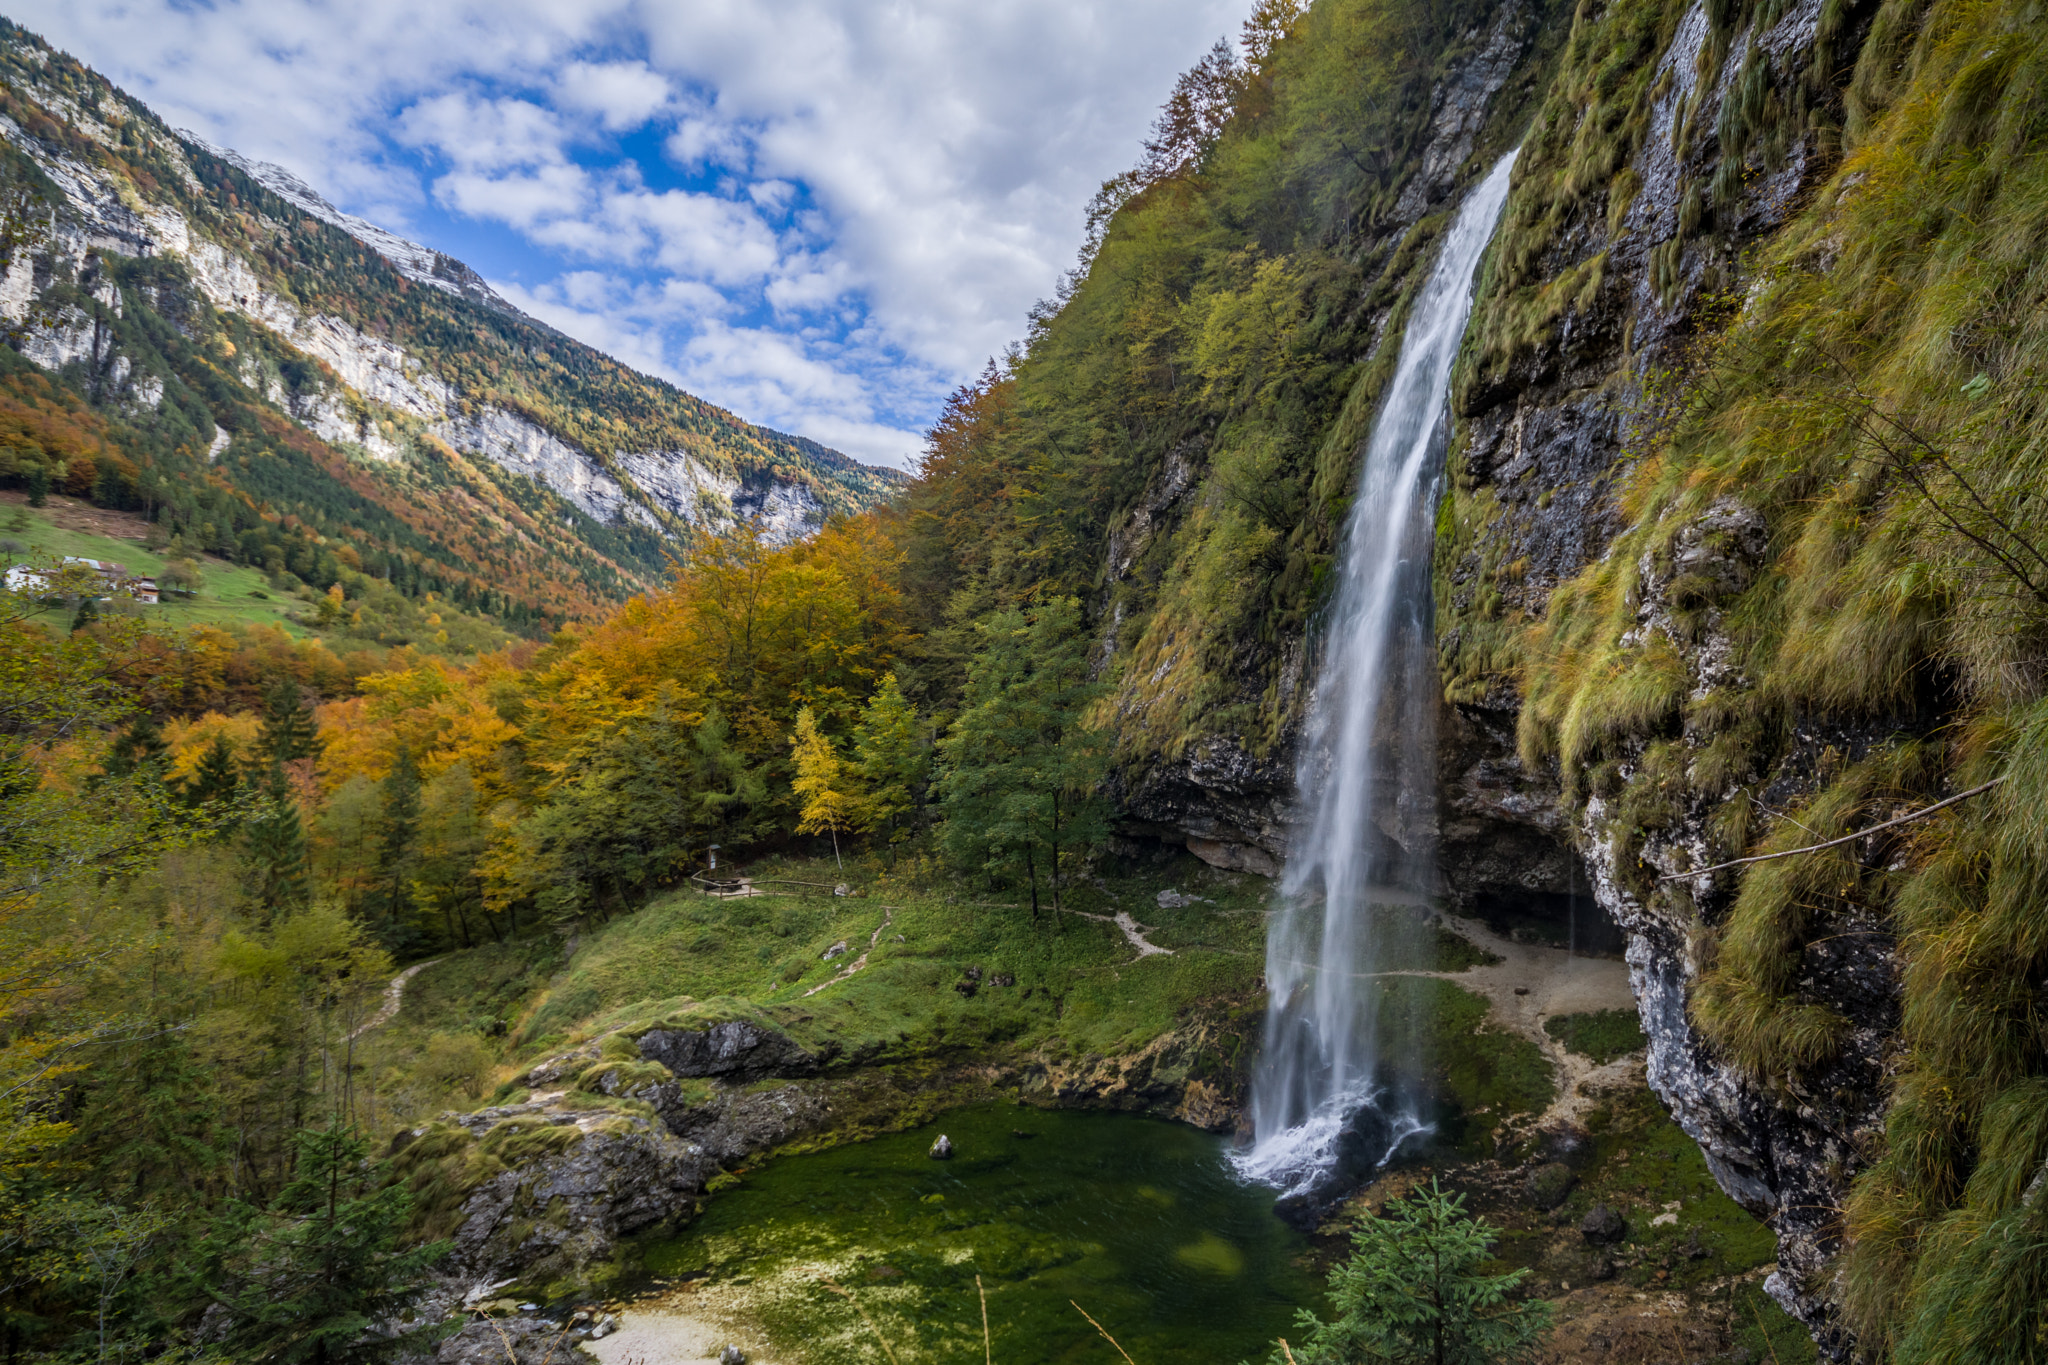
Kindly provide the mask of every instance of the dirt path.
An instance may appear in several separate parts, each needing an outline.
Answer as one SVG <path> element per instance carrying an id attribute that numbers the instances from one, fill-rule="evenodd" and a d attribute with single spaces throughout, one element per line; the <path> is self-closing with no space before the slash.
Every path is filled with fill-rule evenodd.
<path id="1" fill-rule="evenodd" d="M 352 1041 L 390 1021 L 399 1011 L 402 1006 L 405 987 L 412 977 L 427 967 L 435 964 L 440 959 L 434 959 L 408 967 L 392 980 L 384 991 L 382 1003 L 376 1014 L 346 1036 L 346 1041 Z"/>
<path id="2" fill-rule="evenodd" d="M 1489 1019 L 1535 1043 L 1558 1072 L 1558 1095 L 1541 1121 L 1575 1118 L 1591 1101 L 1591 1093 L 1624 1080 L 1641 1060 L 1631 1054 L 1597 1067 L 1588 1057 L 1572 1052 L 1543 1029 L 1544 1022 L 1551 1017 L 1598 1011 L 1635 1008 L 1626 963 L 1618 959 L 1574 954 L 1564 949 L 1518 942 L 1495 933 L 1482 923 L 1445 915 L 1445 922 L 1459 934 L 1502 960 L 1498 963 L 1472 967 L 1460 972 L 1403 972 L 1384 975 L 1424 975 L 1452 981 L 1489 1001 Z"/>
<path id="3" fill-rule="evenodd" d="M 1176 950 L 1163 948 L 1148 941 L 1144 936 L 1145 926 L 1139 925 L 1127 911 L 1119 911 L 1114 917 L 1068 909 L 1065 913 L 1112 925 L 1118 928 L 1138 954 L 1139 960 L 1151 955 L 1174 955 Z"/>
<path id="4" fill-rule="evenodd" d="M 812 996 L 835 984 L 850 978 L 867 964 L 870 954 L 878 944 L 881 936 L 890 926 L 893 916 L 893 907 L 883 907 L 885 911 L 884 922 L 871 934 L 870 947 L 838 974 L 804 993 L 804 999 Z"/>

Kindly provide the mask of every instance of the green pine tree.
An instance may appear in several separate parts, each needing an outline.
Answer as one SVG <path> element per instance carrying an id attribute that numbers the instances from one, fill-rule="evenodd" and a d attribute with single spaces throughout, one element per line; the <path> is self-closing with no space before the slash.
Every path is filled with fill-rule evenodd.
<path id="1" fill-rule="evenodd" d="M 77 610 L 70 627 L 70 631 L 75 634 L 92 626 L 99 620 L 99 612 L 96 598 L 89 596 L 81 597 Z"/>
<path id="2" fill-rule="evenodd" d="M 879 689 L 869 702 L 855 731 L 853 768 L 858 788 L 853 807 L 858 829 L 865 833 L 883 838 L 894 847 L 910 837 L 913 816 L 923 796 L 929 764 L 929 752 L 916 709 L 901 692 L 895 673 L 886 674 Z"/>
<path id="3" fill-rule="evenodd" d="M 145 712 L 134 719 L 121 733 L 110 748 L 104 771 L 107 777 L 123 779 L 148 770 L 160 779 L 169 765 L 169 749 L 153 716 Z"/>
<path id="4" fill-rule="evenodd" d="M 958 866 L 1028 883 L 1034 917 L 1040 912 L 1040 877 L 1049 878 L 1055 913 L 1061 909 L 1062 863 L 1076 850 L 1106 837 L 1109 808 L 1098 791 L 1108 760 L 1106 738 L 1082 725 L 1085 709 L 1101 692 L 1090 678 L 1078 602 L 1056 598 L 1027 615 L 1013 608 L 996 612 L 977 625 L 983 643 L 970 662 L 962 710 L 941 747 L 940 803 L 946 820 L 940 834 L 941 851 Z"/>
<path id="5" fill-rule="evenodd" d="M 382 783 L 375 885 L 371 905 L 375 932 L 386 948 L 395 953 L 404 952 L 414 940 L 412 878 L 422 805 L 422 786 L 417 765 L 410 749 L 402 747 L 392 768 Z"/>
<path id="6" fill-rule="evenodd" d="M 195 807 L 227 802 L 234 797 L 240 785 L 241 775 L 234 750 L 223 734 L 216 734 L 190 777 L 185 781 L 182 790 L 185 801 Z"/>
<path id="7" fill-rule="evenodd" d="M 287 677 L 279 677 L 265 691 L 260 746 L 266 760 L 282 763 L 313 757 L 317 751 L 317 730 L 311 710 L 305 705 L 298 685 Z"/>
<path id="8" fill-rule="evenodd" d="M 223 1348 L 232 1359 L 329 1365 L 381 1359 L 404 1347 L 418 1348 L 420 1335 L 438 1330 L 434 1324 L 406 1325 L 401 1315 L 423 1288 L 427 1272 L 449 1252 L 446 1241 L 400 1252 L 396 1246 L 409 1220 L 411 1196 L 403 1184 L 388 1182 L 381 1164 L 367 1161 L 367 1143 L 337 1124 L 300 1133 L 295 1176 L 266 1209 L 233 1201 L 203 1245 L 196 1270 L 205 1295 L 230 1311 Z"/>
<path id="9" fill-rule="evenodd" d="M 261 810 L 247 821 L 243 833 L 243 852 L 250 871 L 249 890 L 265 921 L 273 920 L 308 903 L 308 844 L 298 807 L 281 764 L 273 763 L 261 786 L 264 802 Z"/>
<path id="10" fill-rule="evenodd" d="M 1336 1318 L 1327 1323 L 1305 1309 L 1297 1318 L 1308 1337 L 1291 1348 L 1291 1358 L 1298 1365 L 1510 1365 L 1532 1360 L 1553 1319 L 1551 1305 L 1539 1300 L 1512 1301 L 1510 1292 L 1530 1273 L 1524 1269 L 1497 1276 L 1481 1273 L 1498 1230 L 1465 1212 L 1462 1195 L 1446 1194 L 1433 1182 L 1357 1226 L 1352 1257 L 1330 1273 L 1328 1284 Z M 1269 1365 L 1280 1365 L 1290 1352 L 1276 1349 Z"/>

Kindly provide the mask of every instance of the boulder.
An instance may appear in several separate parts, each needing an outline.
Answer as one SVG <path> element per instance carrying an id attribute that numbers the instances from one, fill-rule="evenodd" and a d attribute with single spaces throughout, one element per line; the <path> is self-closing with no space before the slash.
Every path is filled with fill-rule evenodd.
<path id="1" fill-rule="evenodd" d="M 1537 1166 L 1531 1173 L 1527 1182 L 1527 1192 L 1532 1203 L 1538 1210 L 1549 1211 L 1562 1205 L 1576 1183 L 1576 1177 L 1571 1168 L 1562 1162 L 1554 1161 Z"/>
<path id="2" fill-rule="evenodd" d="M 941 1160 L 948 1160 L 953 1156 L 954 1148 L 948 1136 L 941 1134 L 934 1142 L 929 1150 L 929 1155 L 932 1159 Z"/>
<path id="3" fill-rule="evenodd" d="M 1606 1245 L 1620 1242 L 1626 1233 L 1626 1222 L 1619 1213 L 1605 1204 L 1598 1204 L 1590 1210 L 1580 1224 L 1581 1235 L 1587 1242 L 1597 1245 Z"/>
<path id="4" fill-rule="evenodd" d="M 700 1030 L 652 1029 L 637 1040 L 642 1057 L 658 1062 L 680 1078 L 714 1077 L 742 1081 L 813 1074 L 819 1069 L 820 1059 L 783 1034 L 745 1019 L 721 1022 Z"/>

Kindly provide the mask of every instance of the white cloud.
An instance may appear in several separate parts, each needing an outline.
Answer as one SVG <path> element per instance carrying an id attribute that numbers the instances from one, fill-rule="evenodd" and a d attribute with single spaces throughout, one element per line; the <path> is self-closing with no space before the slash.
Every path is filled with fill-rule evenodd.
<path id="1" fill-rule="evenodd" d="M 1022 331 L 1025 313 L 1074 259 L 1085 204 L 1099 181 L 1129 165 L 1174 76 L 1241 20 L 1251 0 L 711 0 L 651 6 L 625 0 L 281 0 L 18 0 L 14 15 L 149 101 L 173 123 L 296 171 L 346 207 L 403 228 L 431 205 L 521 234 L 529 252 L 508 292 L 555 325 L 748 417 L 864 453 L 906 455 L 943 394 Z M 620 165 L 614 139 L 647 131 L 669 164 Z M 460 221 L 428 235 L 435 246 L 463 255 Z M 723 174 L 720 184 L 676 183 L 676 170 Z"/>
<path id="2" fill-rule="evenodd" d="M 615 132 L 642 126 L 669 103 L 673 94 L 668 81 L 641 61 L 600 63 L 577 61 L 560 70 L 553 85 L 563 105 L 598 116 L 604 128 Z"/>

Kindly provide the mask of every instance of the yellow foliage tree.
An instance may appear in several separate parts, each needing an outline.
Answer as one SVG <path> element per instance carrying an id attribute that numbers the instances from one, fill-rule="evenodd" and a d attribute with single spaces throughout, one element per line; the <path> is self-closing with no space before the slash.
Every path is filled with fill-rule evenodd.
<path id="1" fill-rule="evenodd" d="M 843 767 L 829 739 L 819 730 L 812 708 L 805 706 L 797 712 L 795 732 L 790 739 L 796 771 L 792 786 L 800 802 L 798 833 L 828 832 L 832 837 L 836 862 L 843 869 L 837 842 L 837 829 L 846 824 L 850 799 L 843 789 Z"/>

